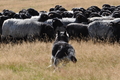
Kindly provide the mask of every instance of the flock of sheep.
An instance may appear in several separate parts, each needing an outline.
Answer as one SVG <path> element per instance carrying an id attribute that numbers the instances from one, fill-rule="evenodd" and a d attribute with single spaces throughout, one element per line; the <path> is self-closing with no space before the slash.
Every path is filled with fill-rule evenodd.
<path id="1" fill-rule="evenodd" d="M 94 41 L 100 41 L 119 42 L 120 38 L 120 15 L 120 6 L 112 6 L 109 4 L 103 4 L 101 9 L 97 6 L 91 6 L 86 9 L 82 7 L 78 8 L 73 8 L 69 11 L 65 8 L 60 5 L 56 5 L 55 7 L 49 9 L 49 11 L 38 11 L 32 8 L 24 9 L 20 10 L 17 14 L 13 11 L 4 9 L 0 14 L 0 42 L 10 42 L 14 41 L 15 42 L 20 40 L 29 41 L 33 41 L 37 39 L 39 40 L 46 41 L 51 41 L 55 39 L 55 35 L 57 31 L 67 31 L 68 34 L 70 39 L 81 40 L 81 39 L 86 40 L 92 39 Z"/>

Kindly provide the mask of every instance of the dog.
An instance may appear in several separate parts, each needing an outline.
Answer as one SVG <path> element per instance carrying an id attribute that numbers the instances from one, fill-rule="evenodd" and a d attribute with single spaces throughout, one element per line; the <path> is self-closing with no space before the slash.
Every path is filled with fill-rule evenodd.
<path id="1" fill-rule="evenodd" d="M 62 62 L 63 62 L 63 65 L 67 65 L 65 64 L 71 61 L 74 63 L 76 63 L 77 61 L 77 60 L 75 56 L 75 49 L 72 47 L 73 46 L 68 43 L 69 41 L 69 37 L 66 31 L 57 31 L 56 36 L 55 42 L 53 43 L 52 54 L 51 61 L 51 65 L 48 67 L 53 66 L 55 70 L 56 69 L 57 69 L 59 64 Z"/>

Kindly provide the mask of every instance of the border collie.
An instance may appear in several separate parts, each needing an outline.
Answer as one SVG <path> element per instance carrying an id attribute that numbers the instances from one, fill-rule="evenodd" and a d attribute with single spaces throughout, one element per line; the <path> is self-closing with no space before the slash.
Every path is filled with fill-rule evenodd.
<path id="1" fill-rule="evenodd" d="M 76 57 L 75 56 L 75 49 L 68 43 L 69 41 L 69 37 L 66 31 L 60 31 L 62 32 L 58 31 L 57 30 L 55 42 L 53 43 L 52 54 L 51 61 L 52 63 L 49 67 L 53 66 L 55 70 L 57 67 L 58 69 L 58 65 L 62 62 L 63 62 L 63 66 L 64 65 L 70 61 L 72 61 L 74 63 L 78 62 L 77 61 Z"/>

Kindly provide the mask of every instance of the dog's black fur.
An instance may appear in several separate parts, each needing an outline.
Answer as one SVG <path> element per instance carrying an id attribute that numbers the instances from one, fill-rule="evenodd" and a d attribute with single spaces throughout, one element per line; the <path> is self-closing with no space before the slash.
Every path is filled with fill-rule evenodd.
<path id="1" fill-rule="evenodd" d="M 56 68 L 60 62 L 69 63 L 67 62 L 72 61 L 74 63 L 78 62 L 77 61 L 76 57 L 75 56 L 75 51 L 73 47 L 68 43 L 69 41 L 69 37 L 66 31 L 61 31 L 63 32 L 58 31 L 56 34 L 56 38 L 54 44 L 53 42 L 52 55 L 52 65 L 50 66 L 54 66 L 52 67 Z"/>

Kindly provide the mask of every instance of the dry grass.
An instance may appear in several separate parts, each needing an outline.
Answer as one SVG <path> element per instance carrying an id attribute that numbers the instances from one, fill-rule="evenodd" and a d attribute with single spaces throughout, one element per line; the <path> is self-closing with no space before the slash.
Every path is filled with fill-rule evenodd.
<path id="1" fill-rule="evenodd" d="M 23 9 L 25 9 L 30 8 L 30 7 L 35 9 L 39 11 L 43 11 L 41 10 L 47 11 L 52 7 L 54 7 L 56 5 L 61 5 L 67 9 L 68 10 L 70 10 L 74 7 L 80 7 L 87 8 L 94 5 L 99 6 L 101 8 L 102 5 L 106 3 L 107 3 L 111 5 L 115 5 L 115 6 L 119 5 L 120 1 L 120 0 L 51 0 L 53 1 L 49 0 L 0 0 L 0 11 L 4 10 L 2 9 L 7 9 L 17 12 Z"/>
<path id="2" fill-rule="evenodd" d="M 105 43 L 107 44 L 100 43 L 94 44 L 90 41 L 86 42 L 82 41 L 83 42 L 70 41 L 70 44 L 75 48 L 76 52 L 76 56 L 78 60 L 77 64 L 70 63 L 66 66 L 62 68 L 60 72 L 58 72 L 52 73 L 53 69 L 52 68 L 48 69 L 47 70 L 47 66 L 51 63 L 49 63 L 51 54 L 52 44 L 53 43 L 35 42 L 31 43 L 15 44 L 16 45 L 10 44 L 0 44 L 0 80 L 120 80 L 120 45 L 116 43 L 115 45 L 111 44 Z M 108 3 L 112 5 L 119 5 L 120 1 L 120 0 L 72 0 L 24 0 L 0 0 L 0 12 L 4 9 L 8 9 L 17 12 L 22 9 L 26 9 L 31 7 L 39 11 L 44 10 L 48 12 L 49 8 L 53 7 L 58 4 L 61 5 L 67 9 L 70 10 L 74 7 L 82 7 L 87 8 L 93 5 L 97 5 L 97 6 L 101 7 L 103 4 Z"/>
<path id="3" fill-rule="evenodd" d="M 82 41 L 83 42 L 70 41 L 70 44 L 75 48 L 76 52 L 76 56 L 78 60 L 79 61 L 75 64 L 74 65 L 71 61 L 67 66 L 61 68 L 59 73 L 57 70 L 54 74 L 53 72 L 53 68 L 51 68 L 47 69 L 47 67 L 50 63 L 50 59 L 51 53 L 52 43 L 36 42 L 32 43 L 14 44 L 16 45 L 8 44 L 7 45 L 1 44 L 0 53 L 0 80 L 119 80 L 120 78 L 120 46 L 117 44 L 104 44 L 100 43 L 94 44 L 90 41 L 86 42 Z"/>

